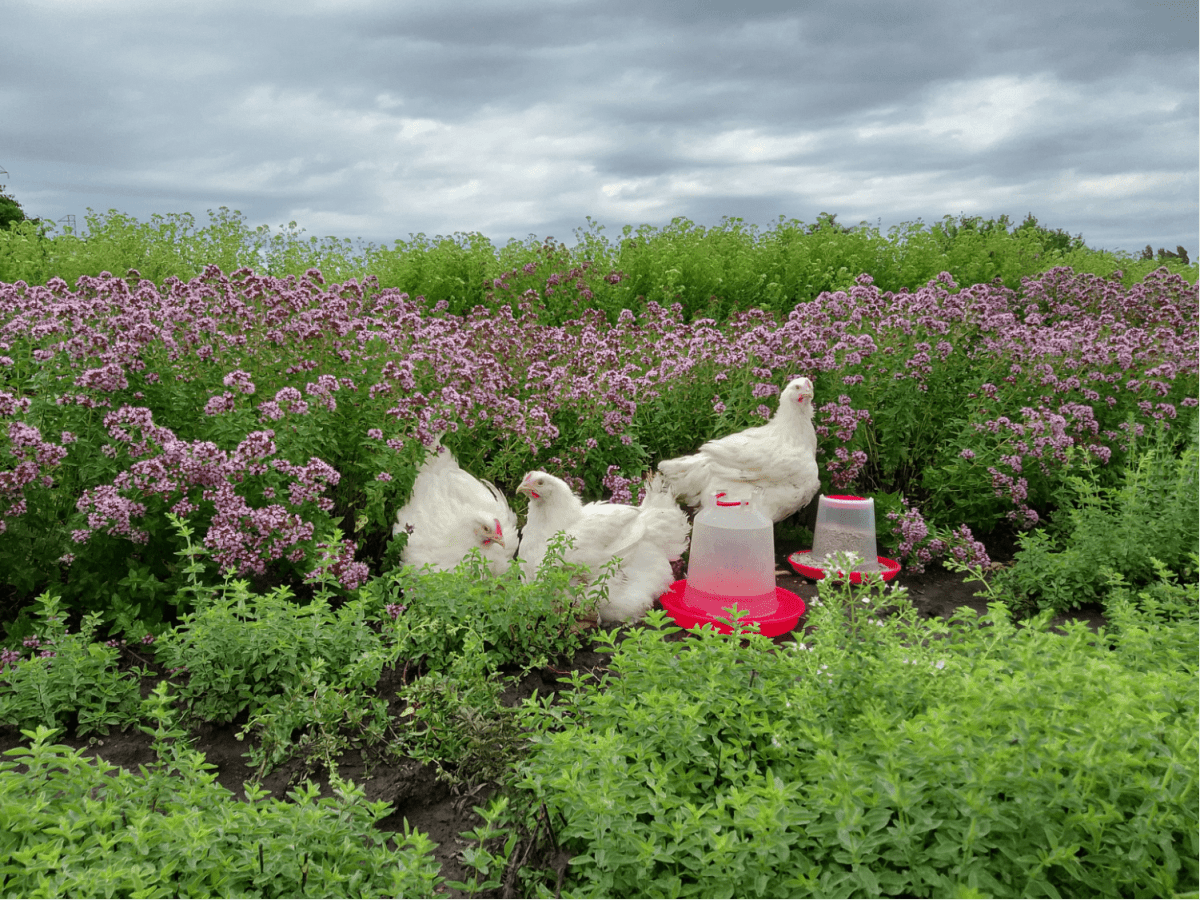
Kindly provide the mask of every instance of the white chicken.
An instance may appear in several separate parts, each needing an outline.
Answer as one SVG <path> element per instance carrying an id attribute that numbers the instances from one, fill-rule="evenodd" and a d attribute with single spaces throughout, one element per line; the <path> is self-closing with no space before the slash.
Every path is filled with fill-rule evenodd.
<path id="1" fill-rule="evenodd" d="M 502 492 L 489 482 L 479 480 L 461 468 L 452 453 L 440 444 L 440 440 L 419 469 L 410 499 L 397 513 L 393 534 L 409 531 L 409 537 L 401 556 L 402 563 L 418 567 L 428 564 L 439 570 L 451 570 L 474 548 L 479 547 L 491 574 L 499 575 L 506 570 L 516 551 L 517 519 Z"/>
<path id="2" fill-rule="evenodd" d="M 760 510 L 773 522 L 778 522 L 808 505 L 820 488 L 816 457 L 816 436 L 812 421 L 814 388 L 809 378 L 799 377 L 788 383 L 780 397 L 778 410 L 767 424 L 706 442 L 695 454 L 659 462 L 658 469 L 683 503 L 692 507 L 710 503 L 714 493 L 724 491 L 732 497 L 748 498 L 754 489 L 762 489 Z"/>
<path id="3" fill-rule="evenodd" d="M 564 481 L 539 470 L 527 473 L 517 491 L 529 497 L 529 514 L 522 532 L 520 554 L 522 569 L 527 579 L 535 578 L 553 536 L 562 531 L 574 539 L 574 546 L 564 554 L 564 562 L 587 565 L 592 584 L 606 563 L 615 558 L 620 560 L 619 567 L 607 584 L 608 598 L 597 610 L 601 624 L 641 618 L 659 596 L 666 592 L 673 580 L 671 561 L 679 559 L 686 548 L 691 526 L 663 479 L 656 476 L 649 482 L 645 498 L 639 507 L 601 502 L 583 504 Z"/>

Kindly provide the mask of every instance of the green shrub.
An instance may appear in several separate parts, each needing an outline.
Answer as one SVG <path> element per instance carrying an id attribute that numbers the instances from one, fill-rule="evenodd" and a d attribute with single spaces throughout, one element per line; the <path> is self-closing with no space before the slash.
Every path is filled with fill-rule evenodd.
<path id="1" fill-rule="evenodd" d="M 253 594 L 245 580 L 228 580 L 221 588 L 200 592 L 195 611 L 184 614 L 179 624 L 159 638 L 156 654 L 158 661 L 168 668 L 187 672 L 180 696 L 192 714 L 202 720 L 217 723 L 229 722 L 244 710 L 253 714 L 273 696 L 289 693 L 301 680 L 305 665 L 314 666 L 319 659 L 340 685 L 358 688 L 373 688 L 384 665 L 396 658 L 372 623 L 366 601 L 354 599 L 335 611 L 327 600 L 319 597 L 306 604 L 297 603 L 287 585 L 262 594 Z"/>
<path id="2" fill-rule="evenodd" d="M 1158 580 L 1135 592 L 1120 574 L 1109 569 L 1101 570 L 1108 589 L 1104 599 L 1105 617 L 1116 640 L 1116 647 L 1130 666 L 1148 670 L 1166 665 L 1173 669 L 1185 669 L 1196 662 L 1196 631 L 1200 621 L 1200 585 L 1194 577 L 1183 583 L 1158 560 L 1153 560 Z M 1193 553 L 1192 571 L 1196 571 L 1197 557 Z"/>
<path id="3" fill-rule="evenodd" d="M 402 604 L 403 610 L 395 620 L 395 655 L 412 666 L 434 671 L 446 670 L 461 656 L 472 634 L 490 672 L 509 666 L 523 671 L 544 666 L 563 657 L 570 658 L 582 645 L 579 621 L 594 613 L 594 603 L 584 602 L 580 589 L 571 582 L 579 576 L 578 569 L 553 562 L 561 559 L 564 544 L 560 539 L 552 543 L 546 557 L 552 560 L 541 577 L 529 582 L 523 580 L 516 560 L 502 576 L 491 578 L 479 553 L 470 554 L 455 571 L 443 572 L 402 566 L 363 588 L 375 605 Z"/>
<path id="4" fill-rule="evenodd" d="M 485 781 L 499 781 L 507 775 L 512 764 L 522 757 L 528 744 L 527 736 L 520 729 L 516 710 L 502 704 L 502 694 L 515 680 L 492 669 L 480 637 L 472 630 L 467 630 L 463 650 L 443 669 L 431 670 L 405 685 L 399 693 L 403 708 L 399 715 L 401 728 L 397 749 L 409 756 L 434 767 L 440 779 L 451 783 L 472 785 Z"/>
<path id="5" fill-rule="evenodd" d="M 1195 435 L 1180 455 L 1174 452 L 1165 435 L 1160 434 L 1125 466 L 1119 485 L 1102 486 L 1099 473 L 1085 458 L 1079 463 L 1085 475 L 1069 476 L 1066 480 L 1071 492 L 1055 520 L 1055 529 L 1039 529 L 1021 536 L 1013 567 L 1001 574 L 997 585 L 1041 609 L 1066 611 L 1103 600 L 1106 590 L 1101 573 L 1105 568 L 1117 573 L 1134 588 L 1157 581 L 1155 559 L 1178 577 L 1196 579 L 1195 555 L 1200 549 L 1200 512 L 1197 441 Z"/>
<path id="6" fill-rule="evenodd" d="M 618 270 L 626 276 L 618 283 L 593 282 L 590 305 L 614 319 L 621 309 L 643 310 L 647 301 L 682 304 L 686 321 L 709 316 L 720 321 L 753 307 L 781 313 L 826 291 L 849 290 L 859 274 L 870 273 L 881 290 L 917 289 L 947 270 L 963 285 L 1000 280 L 1014 290 L 1022 279 L 1061 265 L 1108 278 L 1118 271 L 1127 288 L 1161 265 L 1195 283 L 1200 274 L 1197 264 L 1172 255 L 1156 259 L 1085 247 L 1082 238 L 1040 225 L 1032 214 L 1017 226 L 1004 215 L 994 219 L 946 216 L 930 225 L 918 220 L 893 226 L 885 233 L 865 221 L 849 228 L 824 211 L 811 223 L 781 218 L 763 231 L 734 216 L 708 228 L 679 217 L 663 227 L 626 225 L 614 243 L 590 217 L 571 248 L 549 237 L 512 240 L 499 249 L 477 231 L 436 237 L 416 234 L 387 247 L 331 236 L 307 236 L 298 223 L 250 228 L 240 210 L 208 210 L 208 225 L 199 225 L 191 214 L 152 215 L 146 223 L 113 209 L 101 214 L 89 209 L 80 233 L 31 220 L 0 228 L 0 281 L 42 284 L 55 275 L 73 285 L 80 276 L 131 270 L 159 284 L 173 276 L 187 281 L 212 264 L 229 273 L 245 266 L 274 276 L 300 275 L 315 267 L 331 282 L 376 275 L 382 287 L 394 287 L 460 315 L 486 302 L 491 282 L 530 263 L 561 274 L 587 263 L 603 273 Z M 545 296 L 545 321 L 559 323 L 575 317 L 578 297 L 568 292 Z M 550 271 L 543 271 L 533 287 L 543 286 Z"/>
<path id="7" fill-rule="evenodd" d="M 579 567 L 561 564 L 566 540 L 552 539 L 540 578 L 529 582 L 522 580 L 517 561 L 499 578 L 490 578 L 481 555 L 474 551 L 452 572 L 438 572 L 405 567 L 373 582 L 363 589 L 395 615 L 396 664 L 416 676 L 399 691 L 402 705 L 399 748 L 412 757 L 435 766 L 442 779 L 458 783 L 501 779 L 523 754 L 528 742 L 519 726 L 515 710 L 502 704 L 502 695 L 523 673 L 571 658 L 583 645 L 581 619 L 594 615 L 596 601 L 585 599 Z M 602 572 L 600 585 L 609 577 Z"/>
<path id="8" fill-rule="evenodd" d="M 307 773 L 318 764 L 335 773 L 338 757 L 351 748 L 365 752 L 372 747 L 382 754 L 390 732 L 387 700 L 372 691 L 379 679 L 378 655 L 365 654 L 347 670 L 328 672 L 327 660 L 316 657 L 301 665 L 299 675 L 280 692 L 264 698 L 236 737 L 243 741 L 248 734 L 256 738 L 246 755 L 250 766 L 257 767 L 257 777 L 261 778 L 277 766 L 293 757 L 303 759 Z"/>
<path id="9" fill-rule="evenodd" d="M 25 646 L 32 648 L 30 658 L 6 650 L 0 670 L 0 721 L 22 728 L 45 727 L 52 736 L 73 725 L 78 736 L 96 732 L 107 734 L 110 726 L 123 726 L 137 721 L 140 699 L 139 670 L 123 674 L 118 667 L 120 652 L 115 645 L 92 642 L 100 615 L 84 616 L 79 632 L 67 633 L 65 611 L 60 608 L 58 598 L 46 592 L 37 599 L 40 606 L 36 634 L 26 639 Z"/>
<path id="10" fill-rule="evenodd" d="M 405 829 L 393 851 L 375 825 L 391 811 L 385 802 L 367 802 L 360 787 L 331 775 L 335 797 L 318 799 L 318 788 L 310 782 L 290 794 L 290 802 L 265 799 L 266 791 L 248 784 L 244 803 L 217 782 L 203 756 L 191 750 L 171 721 L 170 700 L 163 684 L 148 703 L 158 762 L 136 775 L 62 746 L 50 745 L 51 730 L 28 731 L 33 746 L 6 752 L 16 760 L 0 764 L 0 891 L 6 896 L 370 897 L 433 896 L 441 880 L 428 836 Z M 18 762 L 28 767 L 24 775 L 14 772 Z"/>
<path id="11" fill-rule="evenodd" d="M 660 614 L 614 649 L 611 673 L 600 686 L 579 685 L 555 715 L 534 711 L 542 731 L 521 771 L 525 788 L 563 822 L 557 839 L 574 855 L 564 892 L 579 896 L 1086 896 L 1171 895 L 1197 885 L 1197 675 L 1194 654 L 1185 666 L 1137 666 L 1080 623 L 1063 635 L 1047 632 L 1045 617 L 1018 631 L 1001 603 L 982 621 L 966 609 L 949 625 L 917 619 L 902 591 L 859 591 L 822 582 L 812 645 L 776 650 L 765 638 L 695 631 L 683 643 L 662 641 Z"/>
<path id="12" fill-rule="evenodd" d="M 431 240 L 421 233 L 406 241 L 396 240 L 391 249 L 372 247 L 365 251 L 364 271 L 376 276 L 382 288 L 396 287 L 414 297 L 425 297 L 431 304 L 444 301 L 450 314 L 462 315 L 484 302 L 484 283 L 497 269 L 495 248 L 487 238 L 477 233 L 459 234 L 448 237 L 439 236 Z"/>

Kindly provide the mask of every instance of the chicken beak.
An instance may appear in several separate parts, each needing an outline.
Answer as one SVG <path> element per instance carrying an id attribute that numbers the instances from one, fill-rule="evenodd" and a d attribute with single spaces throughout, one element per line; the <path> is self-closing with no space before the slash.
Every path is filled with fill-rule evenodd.
<path id="1" fill-rule="evenodd" d="M 532 478 L 528 476 L 517 489 L 517 493 L 525 495 L 531 499 L 538 499 L 539 496 L 534 489 Z"/>

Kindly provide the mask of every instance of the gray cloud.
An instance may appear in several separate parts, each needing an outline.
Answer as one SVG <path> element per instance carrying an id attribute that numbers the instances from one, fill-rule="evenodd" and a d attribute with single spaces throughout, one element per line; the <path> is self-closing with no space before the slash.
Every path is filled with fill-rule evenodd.
<path id="1" fill-rule="evenodd" d="M 827 210 L 846 223 L 936 220 L 945 214 L 1034 215 L 1100 246 L 1133 251 L 1145 245 L 1197 248 L 1197 23 L 1195 2 L 1010 2 L 1003 10 L 939 0 L 907 3 L 704 2 L 681 4 L 589 0 L 380 2 L 201 3 L 167 7 L 144 0 L 61 0 L 10 4 L 5 14 L 6 52 L 0 59 L 0 157 L 10 189 L 31 213 L 48 218 L 114 208 L 135 216 L 232 207 L 255 225 L 297 221 L 309 231 L 387 243 L 414 233 L 482 232 L 498 244 L 533 233 L 568 240 L 589 215 L 615 232 L 624 224 L 665 224 L 677 215 L 710 226 L 729 216 L 766 226 L 781 216 L 808 220 Z"/>

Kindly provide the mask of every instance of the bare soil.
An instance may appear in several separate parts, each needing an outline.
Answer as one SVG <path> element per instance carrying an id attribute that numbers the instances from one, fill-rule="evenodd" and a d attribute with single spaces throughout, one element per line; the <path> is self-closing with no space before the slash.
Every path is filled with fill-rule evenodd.
<path id="1" fill-rule="evenodd" d="M 438 844 L 437 855 L 445 877 L 459 881 L 467 877 L 459 855 L 465 843 L 459 836 L 482 823 L 472 807 L 484 805 L 496 785 L 482 784 L 469 793 L 456 791 L 438 778 L 433 768 L 413 760 L 394 761 L 353 750 L 341 757 L 338 774 L 363 786 L 368 800 L 383 800 L 393 805 L 393 812 L 378 825 L 382 830 L 401 832 L 404 823 L 427 834 Z M 947 618 L 963 605 L 983 614 L 987 602 L 974 594 L 983 587 L 936 565 L 918 575 L 903 570 L 895 580 L 909 589 L 911 600 L 922 615 Z M 254 773 L 246 761 L 247 745 L 235 739 L 241 723 L 218 726 L 202 725 L 192 733 L 193 744 L 215 768 L 216 779 L 241 800 L 244 786 Z M 79 738 L 69 733 L 59 742 L 135 772 L 154 761 L 150 737 L 134 729 L 101 737 Z M 591 648 L 580 652 L 568 667 L 532 672 L 506 694 L 505 701 L 515 706 L 535 691 L 543 695 L 557 690 L 568 672 L 586 670 L 599 673 L 607 667 L 610 657 Z M 818 593 L 815 581 L 792 573 L 786 555 L 799 547 L 791 547 L 777 556 L 777 584 L 810 602 Z M 261 785 L 282 800 L 304 773 L 299 762 L 291 762 L 268 774 Z M 15 729 L 0 724 L 0 752 L 29 742 Z M 400 675 L 387 669 L 378 686 L 379 693 L 394 702 Z M 1087 621 L 1094 630 L 1105 623 L 1099 607 L 1088 607 L 1069 617 Z M 313 775 L 324 796 L 332 796 L 327 773 Z M 148 679 L 143 691 L 148 692 L 156 680 Z M 803 631 L 806 619 L 801 618 L 796 630 Z M 791 634 L 776 637 L 776 642 L 787 640 Z M 1062 616 L 1052 624 L 1062 624 L 1068 617 Z M 444 896 L 459 896 L 455 891 L 447 890 Z"/>

